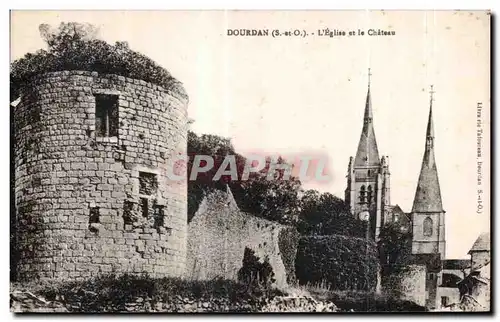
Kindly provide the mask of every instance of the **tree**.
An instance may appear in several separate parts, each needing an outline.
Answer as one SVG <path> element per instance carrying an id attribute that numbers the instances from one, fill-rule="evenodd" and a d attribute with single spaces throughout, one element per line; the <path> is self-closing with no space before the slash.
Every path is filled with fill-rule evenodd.
<path id="1" fill-rule="evenodd" d="M 300 202 L 299 193 L 301 190 L 301 183 L 298 178 L 291 176 L 288 178 L 285 177 L 286 170 L 280 169 L 275 170 L 274 178 L 270 179 L 268 176 L 271 166 L 272 159 L 268 157 L 264 169 L 259 172 L 250 174 L 249 180 L 241 181 L 232 185 L 233 190 L 241 209 L 263 218 L 285 224 L 295 225 L 297 222 L 297 217 L 300 210 Z M 280 156 L 276 161 L 280 166 L 285 164 L 291 167 L 293 166 Z"/>
<path id="2" fill-rule="evenodd" d="M 67 50 L 72 47 L 73 49 L 81 41 L 90 41 L 96 39 L 100 28 L 88 23 L 69 22 L 67 23 L 62 21 L 57 30 L 53 30 L 49 24 L 41 24 L 39 27 L 39 31 L 41 36 L 46 42 L 50 51 L 58 55 L 62 55 Z"/>
<path id="3" fill-rule="evenodd" d="M 267 177 L 271 164 L 271 158 L 266 158 L 266 164 L 262 171 L 250 173 L 248 180 L 241 180 L 247 159 L 235 151 L 230 139 L 210 134 L 197 135 L 189 130 L 188 135 L 188 175 L 192 171 L 195 155 L 206 155 L 212 157 L 214 161 L 214 165 L 212 169 L 206 172 L 198 174 L 195 180 L 188 180 L 188 219 L 190 220 L 196 211 L 200 202 L 210 189 L 225 189 L 228 185 L 233 192 L 236 202 L 241 209 L 256 216 L 286 224 L 295 224 L 297 214 L 299 210 L 299 192 L 301 188 L 301 183 L 297 178 L 291 177 L 285 181 L 285 170 L 276 169 L 276 175 L 271 180 Z M 230 175 L 223 175 L 217 181 L 212 180 L 227 155 L 235 155 L 237 180 L 233 180 Z M 280 157 L 277 161 L 278 164 L 286 164 L 286 160 Z"/>
<path id="4" fill-rule="evenodd" d="M 213 181 L 214 176 L 226 155 L 235 154 L 234 149 L 229 139 L 214 135 L 204 134 L 200 136 L 191 131 L 188 131 L 188 145 L 187 149 L 188 157 L 187 171 L 188 179 L 188 221 L 190 221 L 196 212 L 198 207 L 206 193 L 212 189 L 224 189 L 231 178 L 227 176 L 222 176 L 219 180 Z M 191 181 L 189 177 L 193 169 L 194 162 L 197 155 L 204 155 L 214 158 L 214 166 L 211 170 L 197 174 L 196 179 Z"/>
<path id="5" fill-rule="evenodd" d="M 393 271 L 410 263 L 412 259 L 411 249 L 412 237 L 411 232 L 402 231 L 398 225 L 392 224 L 391 223 L 385 225 L 381 230 L 379 236 L 378 247 L 380 262 L 383 268 L 384 275 L 386 275 Z"/>
<path id="6" fill-rule="evenodd" d="M 365 236 L 365 223 L 353 217 L 350 213 L 348 207 L 343 200 L 329 193 L 320 193 L 314 190 L 306 190 L 301 199 L 301 208 L 299 226 L 299 231 L 304 235 L 345 235 L 359 237 Z"/>

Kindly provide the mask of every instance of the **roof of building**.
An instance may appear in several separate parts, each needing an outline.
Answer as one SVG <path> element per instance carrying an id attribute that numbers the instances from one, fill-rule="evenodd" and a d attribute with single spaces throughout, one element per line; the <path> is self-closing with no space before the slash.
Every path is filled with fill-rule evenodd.
<path id="1" fill-rule="evenodd" d="M 398 204 L 394 205 L 389 206 L 391 211 L 394 213 L 402 214 L 406 215 L 408 214 L 404 212 Z"/>
<path id="2" fill-rule="evenodd" d="M 431 101 L 427 129 L 425 150 L 418 182 L 413 205 L 412 212 L 443 212 L 440 187 L 437 170 L 434 153 L 434 135 L 432 113 L 432 99 Z"/>
<path id="3" fill-rule="evenodd" d="M 479 236 L 474 243 L 472 247 L 467 254 L 471 254 L 472 252 L 479 251 L 490 251 L 490 233 L 488 232 L 484 232 L 479 235 Z"/>
<path id="4" fill-rule="evenodd" d="M 373 124 L 373 118 L 371 101 L 370 90 L 368 87 L 368 89 L 365 106 L 364 118 L 364 122 L 360 139 L 354 163 L 354 166 L 376 166 L 380 165 L 380 161 L 376 139 Z"/>

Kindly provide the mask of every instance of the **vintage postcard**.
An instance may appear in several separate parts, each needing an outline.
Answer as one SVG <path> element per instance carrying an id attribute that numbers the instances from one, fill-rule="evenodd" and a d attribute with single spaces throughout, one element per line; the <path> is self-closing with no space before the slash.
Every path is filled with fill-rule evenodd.
<path id="1" fill-rule="evenodd" d="M 490 11 L 371 11 L 11 11 L 10 107 L 11 123 L 10 302 L 11 312 L 148 312 L 152 313 L 289 312 L 491 312 L 490 157 Z"/>

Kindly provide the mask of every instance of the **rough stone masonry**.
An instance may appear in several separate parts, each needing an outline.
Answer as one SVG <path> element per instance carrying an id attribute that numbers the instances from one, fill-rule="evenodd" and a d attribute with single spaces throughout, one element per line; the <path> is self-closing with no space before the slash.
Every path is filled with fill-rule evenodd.
<path id="1" fill-rule="evenodd" d="M 101 75 L 95 72 L 63 71 L 41 74 L 23 89 L 20 103 L 14 108 L 15 200 L 17 244 L 19 255 L 17 268 L 19 280 L 34 279 L 79 279 L 112 272 L 149 273 L 153 276 L 181 276 L 185 270 L 187 227 L 187 181 L 168 181 L 166 175 L 168 161 L 176 154 L 185 154 L 187 146 L 187 97 L 147 82 L 115 75 Z"/>

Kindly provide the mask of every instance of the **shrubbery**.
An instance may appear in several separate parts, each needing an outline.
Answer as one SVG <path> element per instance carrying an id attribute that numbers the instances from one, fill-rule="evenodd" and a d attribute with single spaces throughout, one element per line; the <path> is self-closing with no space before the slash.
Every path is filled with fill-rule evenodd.
<path id="1" fill-rule="evenodd" d="M 20 88 L 28 84 L 36 76 L 49 72 L 69 70 L 94 71 L 105 74 L 114 74 L 146 81 L 163 87 L 183 97 L 187 97 L 182 85 L 165 69 L 146 56 L 129 48 L 127 42 L 117 42 L 114 46 L 102 40 L 94 39 L 95 27 L 77 23 L 61 23 L 58 30 L 50 33 L 46 25 L 40 25 L 40 31 L 48 46 L 48 50 L 40 50 L 33 54 L 29 53 L 12 63 L 10 75 L 11 101 L 16 99 L 20 93 Z"/>
<path id="2" fill-rule="evenodd" d="M 407 265 L 411 264 L 414 258 L 412 254 L 412 236 L 410 232 L 402 231 L 397 224 L 387 224 L 382 228 L 379 236 L 379 240 L 377 245 L 378 249 L 380 262 L 382 266 L 382 275 L 385 276 L 400 271 L 404 270 Z"/>
<path id="3" fill-rule="evenodd" d="M 244 251 L 244 257 L 242 262 L 242 266 L 238 272 L 238 279 L 242 284 L 247 285 L 251 288 L 255 289 L 260 288 L 264 289 L 268 288 L 275 282 L 273 269 L 269 262 L 268 258 L 265 258 L 263 262 L 260 261 L 259 257 L 256 256 L 254 251 L 247 247 L 246 247 Z"/>
<path id="4" fill-rule="evenodd" d="M 175 302 L 180 298 L 186 298 L 193 301 L 205 301 L 210 302 L 215 300 L 226 299 L 233 303 L 245 301 L 250 303 L 259 302 L 259 297 L 254 293 L 250 293 L 247 285 L 230 280 L 218 279 L 203 281 L 190 281 L 177 278 L 152 278 L 145 275 L 140 276 L 134 275 L 111 275 L 97 277 L 82 281 L 51 283 L 39 283 L 35 285 L 30 285 L 29 290 L 44 297 L 49 301 L 61 301 L 74 312 L 88 312 L 124 311 L 128 303 L 135 303 L 138 298 L 149 299 L 151 303 L 162 302 L 166 303 Z M 272 297 L 282 295 L 283 293 L 271 287 L 266 294 Z M 15 288 L 26 288 L 19 285 L 15 285 Z"/>
<path id="5" fill-rule="evenodd" d="M 304 237 L 300 239 L 295 263 L 297 277 L 300 284 L 326 284 L 327 287 L 334 290 L 374 290 L 377 282 L 378 256 L 376 245 L 372 243 L 367 243 L 365 239 L 335 235 L 328 236 L 316 236 Z"/>

